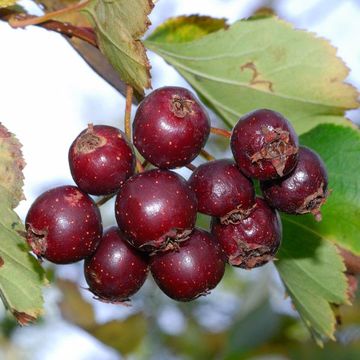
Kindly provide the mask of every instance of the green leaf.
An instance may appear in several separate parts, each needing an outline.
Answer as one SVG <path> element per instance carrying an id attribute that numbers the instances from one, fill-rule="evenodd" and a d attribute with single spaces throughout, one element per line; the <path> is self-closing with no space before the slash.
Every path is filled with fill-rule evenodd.
<path id="1" fill-rule="evenodd" d="M 150 67 L 145 48 L 139 39 L 147 29 L 150 23 L 148 16 L 154 6 L 152 0 L 135 0 L 131 1 L 123 0 L 110 1 L 100 0 L 92 0 L 82 11 L 87 15 L 93 24 L 97 37 L 100 50 L 104 53 L 114 68 L 119 74 L 121 79 L 135 88 L 140 94 L 144 94 L 144 88 L 148 88 L 151 86 L 150 79 Z"/>
<path id="2" fill-rule="evenodd" d="M 225 19 L 218 19 L 207 16 L 192 15 L 190 16 L 180 16 L 175 18 L 171 18 L 157 28 L 151 35 L 151 41 L 161 43 L 179 43 L 191 41 L 198 39 L 206 35 L 228 27 Z"/>
<path id="3" fill-rule="evenodd" d="M 355 253 L 360 255 L 360 243 L 359 239 L 360 229 L 360 175 L 359 171 L 360 167 L 360 131 L 339 126 L 327 124 L 319 126 L 300 137 L 300 143 L 313 149 L 318 153 L 324 161 L 328 170 L 329 180 L 329 187 L 332 191 L 326 203 L 322 208 L 323 221 L 319 222 L 314 222 L 311 216 L 298 217 L 294 218 L 301 226 L 318 235 L 328 240 L 330 240 Z"/>
<path id="4" fill-rule="evenodd" d="M 0 123 L 0 296 L 5 306 L 15 317 L 19 323 L 23 325 L 35 320 L 41 314 L 43 302 L 41 291 L 41 286 L 46 283 L 44 272 L 35 258 L 29 254 L 29 249 L 22 235 L 24 232 L 24 227 L 17 215 L 13 210 L 23 196 L 22 190 L 23 180 L 22 169 L 24 165 L 24 161 L 20 150 L 21 146 L 17 139 Z"/>
<path id="5" fill-rule="evenodd" d="M 181 74 L 194 88 L 205 103 L 218 113 L 231 128 L 241 115 L 257 108 L 269 108 L 279 111 L 291 120 L 298 133 L 303 133 L 321 123 L 352 124 L 344 118 L 344 111 L 358 107 L 357 92 L 352 86 L 342 83 L 348 74 L 348 70 L 342 61 L 336 57 L 336 50 L 326 41 L 316 37 L 310 33 L 293 29 L 291 25 L 272 16 L 258 16 L 245 20 L 236 22 L 226 30 L 222 30 L 184 43 L 164 42 L 164 39 L 172 39 L 171 34 L 165 36 L 166 26 L 161 27 L 162 35 L 159 39 L 158 30 L 146 40 L 145 45 L 161 56 Z M 168 26 L 168 33 L 174 31 L 173 27 Z"/>
<path id="6" fill-rule="evenodd" d="M 346 293 L 347 285 L 347 281 L 344 273 L 345 266 L 334 245 L 324 239 L 303 226 L 291 216 L 283 216 L 283 242 L 278 255 L 279 260 L 275 262 L 276 266 L 295 307 L 307 326 L 311 331 L 318 342 L 321 342 L 322 337 L 334 338 L 333 334 L 335 330 L 336 320 L 330 304 L 333 303 L 338 304 L 347 303 L 347 297 Z"/>
<path id="7" fill-rule="evenodd" d="M 22 326 L 34 320 L 42 313 L 43 300 L 40 287 L 46 283 L 44 272 L 35 258 L 29 254 L 29 250 L 23 238 L 20 234 L 24 229 L 20 220 L 11 208 L 12 196 L 7 190 L 0 186 L 0 296 L 5 306 L 15 317 Z"/>

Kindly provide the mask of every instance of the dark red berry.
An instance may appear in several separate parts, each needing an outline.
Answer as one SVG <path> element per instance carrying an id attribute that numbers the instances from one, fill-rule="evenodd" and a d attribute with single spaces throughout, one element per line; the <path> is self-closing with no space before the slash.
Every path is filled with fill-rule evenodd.
<path id="1" fill-rule="evenodd" d="M 95 294 L 100 300 L 114 303 L 126 301 L 141 288 L 146 279 L 148 271 L 148 262 L 144 254 L 139 252 L 128 243 L 118 228 L 114 226 L 106 230 L 95 252 L 92 256 L 85 259 L 84 266 L 84 271 L 86 280 L 89 286 L 89 290 Z"/>
<path id="2" fill-rule="evenodd" d="M 197 202 L 195 194 L 190 188 L 185 180 L 179 175 L 171 171 L 154 169 L 136 175 L 129 179 L 121 188 L 117 196 L 115 205 L 116 217 L 119 226 L 124 232 L 134 246 L 146 251 L 151 251 L 171 247 L 173 243 L 186 240 L 195 225 L 197 209 Z"/>
<path id="3" fill-rule="evenodd" d="M 233 130 L 231 138 L 231 148 L 236 162 L 240 169 L 245 175 L 261 180 L 267 180 L 282 177 L 289 173 L 295 166 L 297 162 L 298 144 L 298 138 L 291 124 L 281 114 L 271 110 L 263 109 L 259 109 L 247 114 L 240 118 Z"/>
<path id="4" fill-rule="evenodd" d="M 325 201 L 328 195 L 328 177 L 325 165 L 317 153 L 308 148 L 301 146 L 299 150 L 299 158 L 298 163 L 294 171 L 285 178 L 271 181 L 261 182 L 261 189 L 266 200 L 270 205 L 281 211 L 292 214 L 301 214 L 312 213 L 317 221 L 321 221 L 321 217 L 320 208 Z"/>
<path id="5" fill-rule="evenodd" d="M 217 242 L 210 233 L 196 228 L 189 239 L 185 242 L 181 243 L 176 251 L 170 251 L 158 253 L 151 258 L 150 268 L 154 279 L 160 288 L 165 294 L 174 299 L 180 301 L 190 301 L 202 295 L 208 294 L 211 289 L 215 288 L 222 278 L 225 270 L 225 257 Z"/>
<path id="6" fill-rule="evenodd" d="M 104 195 L 113 193 L 117 191 L 126 179 L 133 175 L 135 168 L 135 157 L 131 146 L 125 137 L 124 133 L 114 127 L 103 125 L 93 126 L 91 123 L 86 130 L 82 131 L 72 144 L 69 150 L 69 163 L 72 176 L 75 182 L 81 190 L 93 195 Z"/>
<path id="7" fill-rule="evenodd" d="M 256 206 L 250 215 L 236 224 L 222 225 L 217 217 L 212 219 L 211 231 L 217 239 L 228 258 L 228 260 L 231 265 L 247 269 L 258 267 L 272 260 L 280 245 L 282 234 L 282 228 L 280 218 L 276 210 L 270 208 L 264 200 L 260 198 L 256 198 Z"/>
<path id="8" fill-rule="evenodd" d="M 102 225 L 100 213 L 97 207 L 91 198 L 86 194 L 74 186 L 61 186 L 45 192 L 36 199 L 30 208 L 25 221 L 27 236 L 27 240 L 33 251 L 37 256 L 42 257 L 52 262 L 60 264 L 65 264 L 75 262 L 85 258 L 93 253 L 101 237 L 102 231 Z"/>
<path id="9" fill-rule="evenodd" d="M 222 223 L 235 223 L 249 215 L 255 203 L 255 193 L 252 181 L 243 175 L 232 160 L 225 159 L 211 161 L 201 165 L 194 170 L 189 180 L 189 185 L 195 192 L 198 202 L 198 211 L 216 217 L 220 217 Z"/>
<path id="10" fill-rule="evenodd" d="M 210 130 L 210 123 L 209 118 L 204 108 L 190 91 L 184 88 L 178 87 L 164 87 L 156 90 L 150 94 L 140 103 L 135 116 L 133 126 L 133 140 L 134 144 L 144 158 L 153 164 L 161 168 L 172 168 L 184 166 L 192 161 L 199 153 L 204 146 L 208 138 Z"/>

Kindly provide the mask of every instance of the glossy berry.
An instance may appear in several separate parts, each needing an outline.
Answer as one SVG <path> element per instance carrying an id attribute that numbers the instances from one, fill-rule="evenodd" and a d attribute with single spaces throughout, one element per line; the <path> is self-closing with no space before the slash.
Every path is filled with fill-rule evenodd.
<path id="1" fill-rule="evenodd" d="M 251 214 L 245 219 L 241 220 L 238 224 L 234 224 L 222 225 L 218 218 L 213 218 L 211 230 L 219 242 L 231 265 L 247 269 L 258 267 L 272 260 L 278 249 L 281 243 L 282 229 L 281 222 L 276 210 L 270 208 L 263 199 L 257 198 L 255 207 Z"/>
<path id="2" fill-rule="evenodd" d="M 290 172 L 296 166 L 298 149 L 298 138 L 292 126 L 281 114 L 271 110 L 263 109 L 259 109 L 245 115 L 238 121 L 233 130 L 231 138 L 231 148 L 236 162 L 242 172 L 249 177 L 255 178 L 261 180 L 267 180 L 282 177 Z"/>
<path id="3" fill-rule="evenodd" d="M 204 108 L 189 90 L 179 87 L 165 87 L 155 90 L 150 94 L 140 103 L 135 116 L 133 124 L 133 140 L 134 144 L 143 157 L 151 163 L 161 168 L 172 168 L 184 166 L 192 161 L 199 153 L 204 146 L 208 138 L 210 130 L 210 123 L 209 118 Z"/>
<path id="4" fill-rule="evenodd" d="M 197 209 L 197 201 L 194 193 L 190 188 L 185 180 L 179 175 L 171 171 L 154 169 L 136 175 L 129 179 L 121 188 L 117 196 L 115 206 L 116 218 L 119 226 L 134 246 L 146 251 L 152 251 L 172 246 L 174 242 L 183 241 L 187 239 L 195 224 Z"/>
<path id="5" fill-rule="evenodd" d="M 165 294 L 174 299 L 180 301 L 190 301 L 202 295 L 205 295 L 219 283 L 223 276 L 225 268 L 225 260 L 224 255 L 216 241 L 211 234 L 203 230 L 195 229 L 189 239 L 185 242 L 181 243 L 176 251 L 170 251 L 158 253 L 151 258 L 150 268 L 153 277 L 160 288 Z"/>
<path id="6" fill-rule="evenodd" d="M 282 179 L 264 182 L 261 182 L 261 189 L 266 200 L 270 205 L 281 211 L 292 214 L 301 214 L 312 213 L 317 221 L 321 220 L 320 206 L 326 201 L 328 193 L 328 177 L 325 165 L 317 153 L 308 148 L 301 146 L 299 150 L 299 158 L 298 163 L 293 172 L 286 177 Z"/>
<path id="7" fill-rule="evenodd" d="M 232 160 L 224 159 L 207 162 L 201 165 L 194 170 L 188 182 L 190 186 L 194 191 L 198 200 L 198 211 L 208 215 L 220 217 L 222 223 L 235 223 L 249 215 L 255 202 L 255 193 L 252 181 L 243 175 Z"/>
<path id="8" fill-rule="evenodd" d="M 115 303 L 125 301 L 139 290 L 145 281 L 148 273 L 148 262 L 143 253 L 139 252 L 128 243 L 118 228 L 114 226 L 106 230 L 95 252 L 92 256 L 85 259 L 84 266 L 84 271 L 86 280 L 89 286 L 89 290 L 98 298 L 103 301 Z"/>
<path id="9" fill-rule="evenodd" d="M 135 157 L 131 146 L 121 131 L 114 127 L 103 125 L 93 126 L 91 123 L 86 130 L 82 131 L 72 144 L 69 150 L 69 163 L 72 176 L 75 182 L 81 190 L 93 195 L 104 195 L 113 193 L 117 191 L 126 179 L 133 175 L 135 168 Z"/>
<path id="10" fill-rule="evenodd" d="M 60 264 L 65 264 L 75 262 L 83 259 L 93 253 L 101 237 L 102 231 L 102 225 L 100 213 L 97 207 L 91 198 L 86 194 L 74 186 L 61 186 L 45 192 L 36 199 L 30 208 L 25 221 L 27 236 L 27 240 L 33 251 L 37 256 L 42 257 L 52 262 Z"/>

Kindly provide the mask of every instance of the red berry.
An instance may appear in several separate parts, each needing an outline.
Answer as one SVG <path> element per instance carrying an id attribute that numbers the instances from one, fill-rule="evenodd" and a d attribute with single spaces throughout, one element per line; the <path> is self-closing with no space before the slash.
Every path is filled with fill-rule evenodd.
<path id="1" fill-rule="evenodd" d="M 244 115 L 238 122 L 233 130 L 231 138 L 231 148 L 236 162 L 240 169 L 245 175 L 261 180 L 267 180 L 281 177 L 286 175 L 296 166 L 298 149 L 298 138 L 291 124 L 281 114 L 271 110 L 264 109 L 260 109 Z"/>
<path id="2" fill-rule="evenodd" d="M 114 303 L 125 301 L 139 290 L 145 281 L 148 273 L 148 262 L 143 253 L 139 252 L 128 243 L 118 228 L 114 226 L 105 231 L 101 241 L 93 255 L 85 259 L 84 266 L 85 277 L 91 291 L 101 300 Z"/>
<path id="3" fill-rule="evenodd" d="M 71 173 L 75 182 L 82 191 L 95 195 L 104 195 L 113 193 L 117 191 L 126 179 L 133 175 L 135 168 L 135 157 L 131 146 L 121 131 L 114 127 L 103 125 L 93 126 L 91 123 L 86 130 L 82 131 L 72 144 L 69 150 L 69 162 Z"/>
<path id="4" fill-rule="evenodd" d="M 185 180 L 179 175 L 171 171 L 154 169 L 136 175 L 129 179 L 121 188 L 117 196 L 115 205 L 116 217 L 119 226 L 135 247 L 147 251 L 151 251 L 171 247 L 172 243 L 186 240 L 195 225 L 197 209 L 197 201 L 194 193 L 190 188 Z"/>
<path id="5" fill-rule="evenodd" d="M 216 241 L 211 234 L 203 230 L 195 229 L 191 236 L 186 242 L 180 243 L 177 251 L 170 251 L 159 253 L 151 257 L 150 268 L 154 279 L 163 292 L 170 297 L 179 301 L 190 301 L 202 295 L 205 295 L 219 283 L 223 276 L 225 268 L 224 255 Z"/>
<path id="6" fill-rule="evenodd" d="M 189 90 L 179 87 L 165 87 L 155 90 L 150 94 L 140 103 L 135 116 L 133 126 L 133 140 L 134 144 L 144 158 L 153 164 L 161 168 L 172 168 L 184 166 L 192 161 L 199 153 L 204 146 L 208 138 L 210 130 L 210 123 L 208 115 L 203 107 Z"/>
<path id="7" fill-rule="evenodd" d="M 271 181 L 261 182 L 261 187 L 264 197 L 269 204 L 281 211 L 292 214 L 301 214 L 312 213 L 317 221 L 321 220 L 320 208 L 325 201 L 328 195 L 328 177 L 325 165 L 317 153 L 308 148 L 301 146 L 299 150 L 299 158 L 298 163 L 293 172 L 286 177 L 281 179 Z"/>
<path id="8" fill-rule="evenodd" d="M 249 269 L 263 265 L 272 260 L 279 247 L 281 242 L 282 230 L 281 222 L 276 210 L 270 208 L 262 198 L 256 198 L 256 206 L 250 215 L 246 218 L 242 220 L 237 224 L 222 225 L 218 218 L 213 218 L 211 231 L 214 234 L 228 258 L 229 263 L 234 266 Z"/>
<path id="9" fill-rule="evenodd" d="M 205 163 L 196 168 L 189 179 L 189 185 L 195 192 L 198 202 L 198 211 L 209 215 L 221 218 L 221 223 L 235 223 L 249 215 L 255 202 L 255 193 L 252 181 L 243 175 L 232 160 L 222 159 L 224 160 L 216 160 Z"/>
<path id="10" fill-rule="evenodd" d="M 100 213 L 97 207 L 91 198 L 74 186 L 61 186 L 45 192 L 36 199 L 30 208 L 25 221 L 27 233 L 27 240 L 33 251 L 37 255 L 55 263 L 64 264 L 75 262 L 83 259 L 93 253 L 101 237 L 102 231 L 102 226 Z"/>

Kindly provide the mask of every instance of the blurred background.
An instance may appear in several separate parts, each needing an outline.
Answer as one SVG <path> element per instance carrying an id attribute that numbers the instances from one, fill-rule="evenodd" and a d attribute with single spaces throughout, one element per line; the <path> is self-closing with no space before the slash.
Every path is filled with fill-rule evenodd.
<path id="1" fill-rule="evenodd" d="M 356 301 L 353 306 L 340 309 L 343 323 L 336 335 L 338 343 L 327 343 L 323 350 L 316 346 L 285 295 L 272 263 L 251 272 L 228 268 L 222 283 L 209 295 L 191 303 L 179 304 L 169 299 L 158 291 L 151 278 L 134 298 L 130 306 L 104 304 L 95 300 L 86 289 L 82 264 L 77 264 L 57 267 L 45 264 L 52 284 L 44 290 L 45 302 L 45 315 L 37 324 L 20 328 L 8 317 L 0 303 L 0 360 L 44 360 L 71 359 L 81 360 L 160 359 L 360 359 L 360 301 Z M 67 152 L 72 141 L 89 122 L 123 127 L 124 98 L 97 75 L 91 69 L 60 35 L 35 27 L 24 30 L 14 30 L 0 20 L 1 55 L 0 60 L 0 121 L 22 141 L 25 161 L 25 199 L 16 210 L 23 219 L 32 202 L 40 193 L 54 186 L 73 183 L 67 163 Z M 360 1 L 354 0 L 241 0 L 159 0 L 150 16 L 152 23 L 149 32 L 169 17 L 186 14 L 198 14 L 229 18 L 229 23 L 248 16 L 261 7 L 270 7 L 281 17 L 293 23 L 297 28 L 306 29 L 330 40 L 338 49 L 338 54 L 351 70 L 348 81 L 360 88 L 360 20 Z M 188 86 L 174 70 L 156 55 L 149 53 L 152 68 L 153 88 L 168 85 Z M 229 151 L 223 142 L 211 138 L 209 151 L 224 157 Z M 101 209 L 105 226 L 114 225 L 113 205 L 111 201 Z M 20 1 L 22 5 L 30 7 L 34 14 L 40 14 L 40 10 L 27 1 Z M 347 116 L 360 124 L 359 111 L 352 111 Z M 182 174 L 187 178 L 190 172 L 186 169 Z M 218 121 L 214 115 L 211 119 L 215 125 Z"/>

